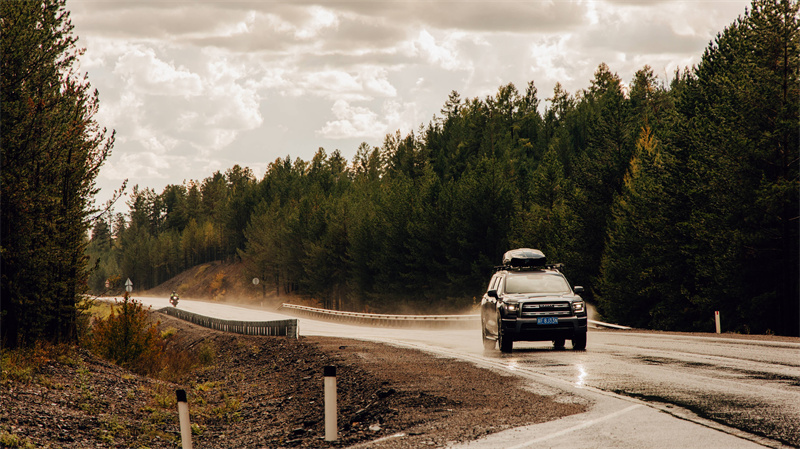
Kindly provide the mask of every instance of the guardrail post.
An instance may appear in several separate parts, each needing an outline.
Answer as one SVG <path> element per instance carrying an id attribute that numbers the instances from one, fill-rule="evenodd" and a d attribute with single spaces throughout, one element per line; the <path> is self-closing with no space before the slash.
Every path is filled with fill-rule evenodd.
<path id="1" fill-rule="evenodd" d="M 324 366 L 324 408 L 325 430 L 325 441 L 336 441 L 338 437 L 337 408 L 336 373 L 336 366 Z"/>
<path id="2" fill-rule="evenodd" d="M 180 426 L 182 449 L 192 449 L 191 430 L 187 397 L 185 390 L 179 389 L 176 393 L 178 405 L 179 418 Z"/>
<path id="3" fill-rule="evenodd" d="M 715 317 L 716 329 L 716 333 L 719 334 L 721 333 L 720 312 L 719 311 L 715 311 Z"/>

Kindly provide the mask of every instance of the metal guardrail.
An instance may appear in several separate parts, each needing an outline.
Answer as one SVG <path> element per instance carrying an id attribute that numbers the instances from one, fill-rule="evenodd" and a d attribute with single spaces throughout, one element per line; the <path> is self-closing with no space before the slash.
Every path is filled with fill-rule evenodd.
<path id="1" fill-rule="evenodd" d="M 480 315 L 475 314 L 465 315 L 398 315 L 378 314 L 338 311 L 284 303 L 281 308 L 292 314 L 336 321 L 392 327 L 454 328 L 480 328 Z M 592 320 L 587 321 L 596 328 L 607 328 L 623 330 L 629 330 L 629 327 Z"/>
<path id="2" fill-rule="evenodd" d="M 592 325 L 597 328 L 607 328 L 621 330 L 631 330 L 632 328 L 628 326 L 619 325 L 592 320 L 588 320 L 588 323 Z"/>
<path id="3" fill-rule="evenodd" d="M 480 315 L 400 315 L 378 314 L 338 311 L 284 303 L 281 308 L 290 313 L 298 315 L 335 321 L 390 327 L 442 328 L 455 328 L 476 329 L 480 327 Z"/>
<path id="4" fill-rule="evenodd" d="M 294 338 L 298 338 L 298 323 L 297 319 L 292 319 L 272 321 L 246 321 L 226 320 L 204 316 L 173 307 L 165 307 L 157 311 L 207 328 L 223 331 L 247 335 L 274 336 L 285 336 Z"/>

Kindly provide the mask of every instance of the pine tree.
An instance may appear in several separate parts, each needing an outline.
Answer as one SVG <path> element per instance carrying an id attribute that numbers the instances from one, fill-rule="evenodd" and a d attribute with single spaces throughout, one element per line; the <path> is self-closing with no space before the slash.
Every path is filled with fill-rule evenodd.
<path id="1" fill-rule="evenodd" d="M 92 92 L 87 79 L 78 77 L 74 70 L 80 52 L 75 46 L 76 41 L 64 0 L 45 0 L 36 2 L 0 2 L 0 25 L 2 29 L 2 113 L 0 117 L 3 136 L 0 181 L 1 199 L 2 253 L 2 342 L 10 347 L 33 344 L 36 340 L 75 341 L 78 306 L 87 283 L 88 269 L 84 253 L 93 197 L 96 192 L 95 179 L 113 144 L 113 135 L 109 138 L 93 119 L 98 107 L 97 91 Z"/>
<path id="2" fill-rule="evenodd" d="M 685 296 L 687 277 L 684 249 L 673 220 L 679 216 L 680 195 L 673 190 L 679 186 L 670 175 L 674 162 L 669 152 L 658 143 L 649 127 L 645 127 L 640 136 L 620 194 L 616 197 L 612 208 L 607 241 L 601 264 L 597 288 L 599 310 L 605 319 L 641 328 L 680 330 L 695 330 L 695 311 Z"/>

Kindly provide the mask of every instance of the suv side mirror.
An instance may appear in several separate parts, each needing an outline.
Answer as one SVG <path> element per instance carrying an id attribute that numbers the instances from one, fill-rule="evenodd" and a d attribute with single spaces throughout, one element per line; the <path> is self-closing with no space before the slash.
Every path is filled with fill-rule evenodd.
<path id="1" fill-rule="evenodd" d="M 573 289 L 574 293 L 579 294 L 584 292 L 584 287 L 580 286 L 575 286 Z"/>
<path id="2" fill-rule="evenodd" d="M 497 290 L 490 290 L 487 292 L 487 296 L 494 298 L 498 298 Z"/>

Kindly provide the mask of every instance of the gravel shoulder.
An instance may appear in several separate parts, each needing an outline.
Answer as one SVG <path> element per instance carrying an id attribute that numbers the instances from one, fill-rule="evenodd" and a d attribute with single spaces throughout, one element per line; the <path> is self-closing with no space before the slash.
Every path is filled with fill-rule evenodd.
<path id="1" fill-rule="evenodd" d="M 159 448 L 180 447 L 175 389 L 184 389 L 188 392 L 195 447 L 212 448 L 348 447 L 393 448 L 443 447 L 515 427 L 549 421 L 587 410 L 584 404 L 562 402 L 524 390 L 520 379 L 462 362 L 390 345 L 340 338 L 306 337 L 299 338 L 243 336 L 208 330 L 159 313 L 160 329 L 169 333 L 168 346 L 186 356 L 184 376 L 171 382 L 142 377 L 99 359 L 83 349 L 72 349 L 46 360 L 28 377 L 8 378 L 5 372 L 0 390 L 0 446 L 70 448 L 101 447 L 136 447 Z M 339 441 L 324 442 L 323 366 L 337 366 Z"/>

